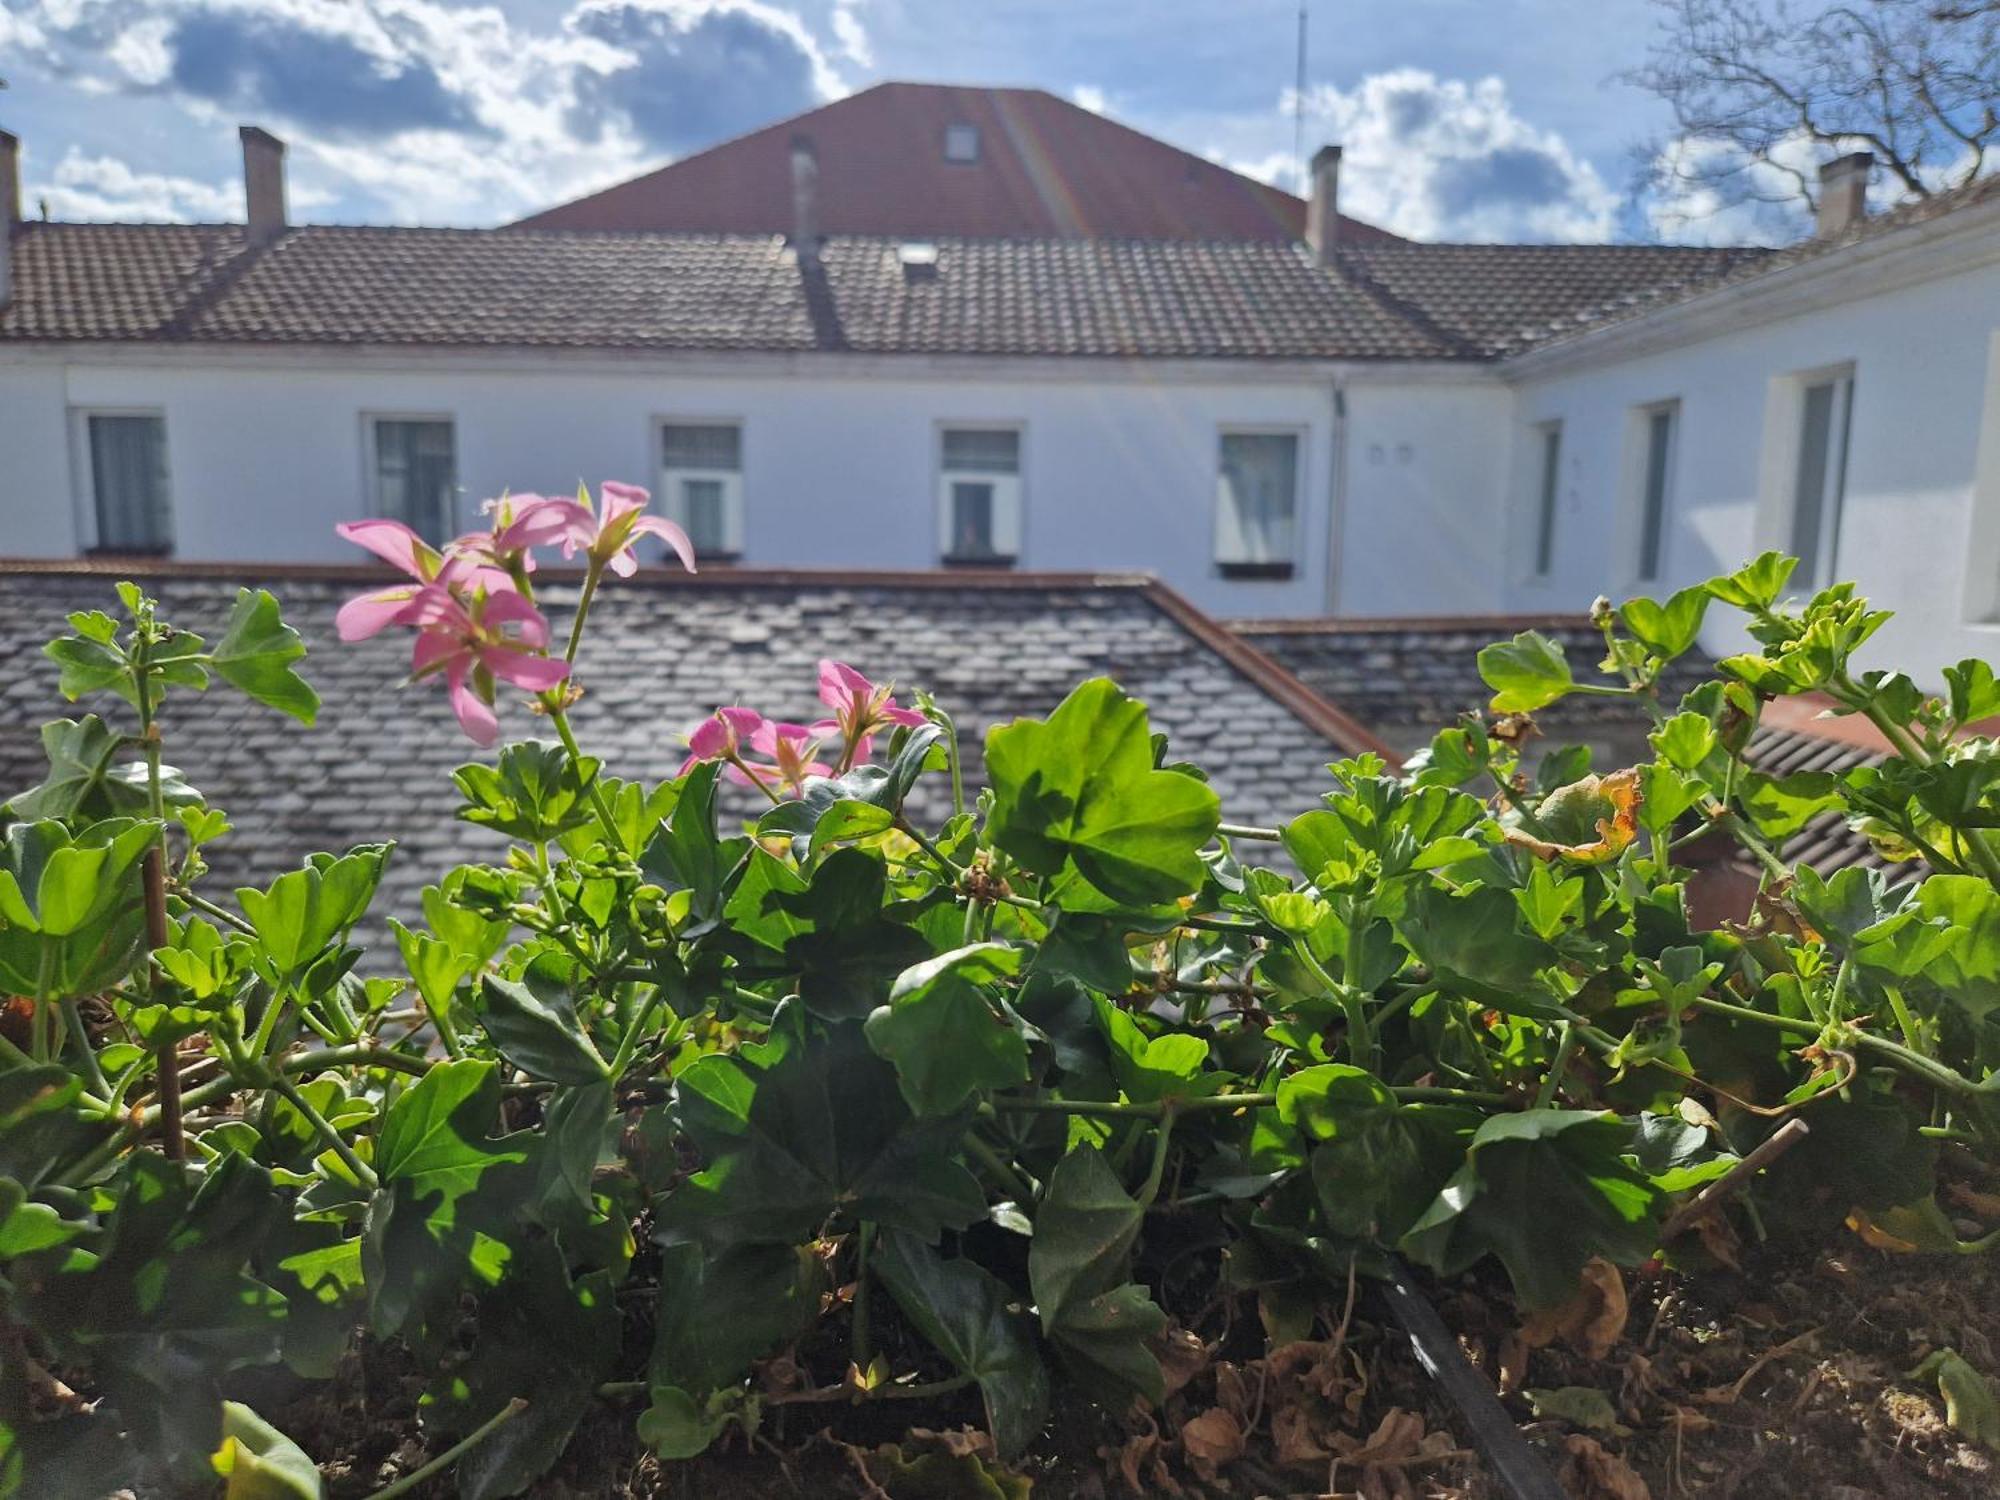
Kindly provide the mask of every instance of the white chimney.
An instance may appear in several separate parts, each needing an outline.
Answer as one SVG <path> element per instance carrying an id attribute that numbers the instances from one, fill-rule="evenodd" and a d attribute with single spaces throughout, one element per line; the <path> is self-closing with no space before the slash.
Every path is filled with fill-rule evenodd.
<path id="1" fill-rule="evenodd" d="M 246 125 L 238 129 L 242 148 L 246 203 L 247 238 L 253 246 L 267 243 L 287 228 L 286 192 L 284 160 L 286 148 L 282 141 L 259 127 Z"/>
<path id="2" fill-rule="evenodd" d="M 8 305 L 12 295 L 12 244 L 14 229 L 21 219 L 20 171 L 19 167 L 20 147 L 19 137 L 0 129 L 0 309 Z"/>
<path id="3" fill-rule="evenodd" d="M 790 152 L 793 210 L 792 245 L 801 263 L 817 260 L 821 243 L 818 197 L 819 173 L 816 148 L 810 135 L 799 133 L 791 137 Z"/>
<path id="4" fill-rule="evenodd" d="M 1842 233 L 1865 218 L 1867 213 L 1866 197 L 1869 179 L 1875 159 L 1871 151 L 1858 151 L 1837 158 L 1822 165 L 1819 170 L 1820 195 L 1817 210 L 1817 236 L 1828 238 Z"/>
<path id="5" fill-rule="evenodd" d="M 1321 147 L 1312 158 L 1306 222 L 1306 240 L 1322 264 L 1330 264 L 1338 234 L 1338 182 L 1342 146 L 1329 144 Z"/>

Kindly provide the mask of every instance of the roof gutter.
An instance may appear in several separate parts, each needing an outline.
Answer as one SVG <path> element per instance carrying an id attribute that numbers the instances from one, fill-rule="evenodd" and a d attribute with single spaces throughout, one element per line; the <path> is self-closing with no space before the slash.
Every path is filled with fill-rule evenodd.
<path id="1" fill-rule="evenodd" d="M 2000 193 L 1986 200 L 1693 295 L 1682 300 L 1606 326 L 1562 338 L 1500 361 L 1496 371 L 1508 382 L 1545 377 L 1659 351 L 1803 314 L 1832 304 L 1877 295 L 2000 262 Z"/>

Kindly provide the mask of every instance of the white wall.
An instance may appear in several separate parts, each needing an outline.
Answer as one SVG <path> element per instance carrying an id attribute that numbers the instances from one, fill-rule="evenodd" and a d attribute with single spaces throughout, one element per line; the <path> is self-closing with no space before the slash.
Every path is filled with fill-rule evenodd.
<path id="1" fill-rule="evenodd" d="M 655 426 L 660 418 L 729 419 L 744 424 L 744 565 L 921 568 L 937 563 L 936 430 L 949 421 L 1021 423 L 1024 485 L 1021 568 L 1151 571 L 1217 615 L 1294 616 L 1325 612 L 1333 498 L 1334 378 L 1311 371 L 1204 373 L 1133 366 L 916 374 L 878 365 L 857 373 L 729 372 L 730 366 L 587 366 L 339 355 L 269 358 L 205 353 L 140 364 L 144 355 L 83 350 L 0 365 L 0 441 L 32 456 L 26 468 L 0 464 L 0 555 L 71 555 L 88 505 L 61 438 L 72 412 L 100 407 L 165 411 L 177 556 L 185 559 L 320 561 L 358 557 L 331 534 L 335 523 L 367 512 L 363 414 L 451 414 L 456 424 L 463 525 L 474 525 L 478 500 L 505 490 L 564 493 L 609 477 L 657 486 Z M 1489 453 L 1507 439 L 1506 390 L 1487 373 L 1454 383 L 1350 388 L 1350 424 L 1369 428 L 1348 468 L 1352 490 L 1339 589 L 1344 612 L 1399 613 L 1444 609 L 1491 583 L 1479 560 L 1498 523 L 1502 489 Z M 1295 429 L 1302 435 L 1297 569 L 1289 580 L 1226 579 L 1212 562 L 1218 434 L 1230 425 Z"/>
<path id="2" fill-rule="evenodd" d="M 1797 407 L 1792 375 L 1842 365 L 1853 366 L 1855 385 L 1846 488 L 1834 572 L 1898 615 L 1872 642 L 1864 664 L 1904 666 L 1935 682 L 1937 668 L 1966 656 L 2000 657 L 2000 626 L 1978 618 L 2000 594 L 2000 528 L 1973 527 L 1980 432 L 2000 380 L 2000 264 L 1990 260 L 1957 272 L 1768 322 L 1723 330 L 1686 345 L 1516 379 L 1510 607 L 1579 611 L 1597 594 L 1663 593 L 1727 570 L 1787 537 L 1791 479 L 1782 450 Z M 1634 408 L 1672 398 L 1682 406 L 1660 581 L 1641 587 L 1636 579 L 1636 493 L 1630 447 Z M 1541 583 L 1526 577 L 1539 496 L 1532 428 L 1552 419 L 1563 422 L 1562 490 L 1552 576 Z M 2000 457 L 1980 493 L 1983 510 L 2000 507 Z M 1718 631 L 1708 644 L 1733 649 L 1733 637 Z"/>

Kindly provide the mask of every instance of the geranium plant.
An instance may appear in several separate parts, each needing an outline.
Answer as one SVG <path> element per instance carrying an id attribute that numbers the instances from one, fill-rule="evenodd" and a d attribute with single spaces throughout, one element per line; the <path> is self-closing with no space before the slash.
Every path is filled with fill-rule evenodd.
<path id="1" fill-rule="evenodd" d="M 2000 1139 L 2000 759 L 1966 728 L 2000 711 L 1992 669 L 1963 662 L 1938 695 L 1850 660 L 1883 619 L 1845 585 L 1785 604 L 1789 561 L 1772 556 L 1669 599 L 1600 607 L 1606 655 L 1594 678 L 1533 632 L 1481 654 L 1495 715 L 1448 727 L 1401 771 L 1365 755 L 1327 767 L 1324 798 L 1280 828 L 1240 827 L 1114 682 L 1087 681 L 1047 715 L 992 728 L 975 793 L 945 715 L 835 662 L 820 669 L 826 721 L 792 725 L 731 704 L 690 726 L 688 764 L 660 786 L 626 781 L 579 746 L 567 720 L 592 598 L 650 528 L 692 564 L 683 536 L 643 514 L 643 493 L 606 485 L 602 503 L 513 496 L 487 531 L 438 550 L 380 521 L 344 529 L 410 577 L 341 611 L 343 636 L 412 629 L 414 677 L 440 676 L 467 735 L 492 744 L 520 695 L 554 728 L 458 771 L 459 815 L 507 837 L 504 857 L 433 874 L 418 910 L 391 912 L 392 952 L 356 944 L 394 841 L 312 856 L 262 889 L 211 891 L 204 856 L 228 822 L 163 761 L 168 725 L 214 677 L 309 722 L 316 703 L 272 596 L 247 589 L 214 646 L 172 626 L 134 586 L 51 645 L 67 697 L 97 696 L 110 713 L 48 725 L 49 776 L 6 802 L 0 897 L 0 1395 L 0 1493 L 94 1496 L 118 1487 L 315 1496 L 315 1466 L 255 1405 L 262 1373 L 325 1379 L 357 1338 L 400 1340 L 430 1380 L 419 1414 L 433 1460 L 390 1490 L 449 1466 L 467 1497 L 516 1495 L 555 1463 L 586 1411 L 613 1402 L 666 1461 L 757 1434 L 781 1407 L 901 1404 L 911 1415 L 972 1398 L 999 1462 L 1034 1448 L 1058 1390 L 1118 1413 L 1164 1400 L 1163 1349 L 1219 1306 L 1254 1303 L 1274 1341 L 1307 1336 L 1349 1284 L 1399 1254 L 1447 1277 L 1492 1257 L 1529 1310 L 1560 1305 L 1598 1268 L 1716 1253 L 1664 1233 L 1668 1212 L 1795 1116 L 1811 1133 L 1742 1199 L 1774 1231 L 1967 1253 L 1931 1194 L 1938 1142 Z M 1743 753 L 1767 699 L 1815 690 L 1875 722 L 1897 753 L 1849 775 L 1766 776 Z M 1620 695 L 1656 720 L 1651 761 L 1600 768 L 1579 748 L 1524 758 L 1535 712 L 1573 692 Z M 1774 852 L 1809 819 L 1832 810 L 1927 873 L 1900 885 L 1861 867 L 1823 879 Z M 1688 921 L 1689 854 L 1731 840 L 1762 887 L 1744 920 L 1703 932 Z M 1657 688 L 1717 602 L 1744 612 L 1758 647 L 1673 704 Z M 553 546 L 585 562 L 581 600 L 564 633 L 535 600 L 534 550 Z M 752 820 L 725 817 L 724 779 L 758 790 Z"/>

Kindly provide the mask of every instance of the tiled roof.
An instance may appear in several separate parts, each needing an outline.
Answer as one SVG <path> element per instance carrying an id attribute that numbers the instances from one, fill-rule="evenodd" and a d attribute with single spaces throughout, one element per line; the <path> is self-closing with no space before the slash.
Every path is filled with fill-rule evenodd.
<path id="1" fill-rule="evenodd" d="M 1470 712 L 1484 713 L 1493 695 L 1477 671 L 1476 654 L 1484 646 L 1533 628 L 1562 646 L 1579 679 L 1586 677 L 1603 655 L 1602 634 L 1581 616 L 1239 621 L 1231 627 L 1322 696 L 1338 704 L 1407 755 L 1427 744 L 1436 731 Z M 1648 753 L 1644 738 L 1651 724 L 1635 706 L 1614 697 L 1572 695 L 1534 715 L 1538 725 L 1550 740 L 1589 739 L 1632 759 Z M 1708 663 L 1696 651 L 1677 664 L 1662 690 L 1670 702 L 1705 675 Z"/>
<path id="2" fill-rule="evenodd" d="M 1823 772 L 1838 775 L 1861 766 L 1880 764 L 1887 751 L 1870 749 L 1808 729 L 1764 722 L 1759 725 L 1746 749 L 1746 759 L 1768 775 L 1780 777 L 1802 772 Z M 1828 812 L 1813 819 L 1777 851 L 1788 861 L 1807 864 L 1823 875 L 1853 864 L 1885 871 L 1894 882 L 1930 873 L 1923 861 L 1887 861 L 1863 835 L 1851 829 L 1843 815 Z"/>
<path id="3" fill-rule="evenodd" d="M 647 174 L 523 219 L 523 227 L 780 235 L 793 228 L 790 146 L 795 133 L 810 136 L 817 151 L 822 229 L 829 234 L 904 237 L 1058 237 L 1294 241 L 1304 232 L 1305 204 L 1292 195 L 1037 89 L 885 83 L 689 156 Z M 944 131 L 952 125 L 972 125 L 979 135 L 976 161 L 949 161 L 943 154 Z M 1343 215 L 1341 233 L 1356 242 L 1396 240 L 1385 231 Z"/>
<path id="4" fill-rule="evenodd" d="M 970 239 L 939 243 L 935 268 L 910 275 L 892 239 L 836 239 L 825 245 L 819 267 L 803 267 L 777 237 L 312 227 L 292 230 L 266 249 L 244 252 L 203 278 L 183 277 L 177 302 L 153 233 L 184 255 L 222 230 L 29 223 L 17 231 L 18 297 L 0 316 L 0 339 L 83 338 L 278 343 L 895 352 L 1161 357 L 1427 358 L 1455 352 L 1287 243 Z M 142 282 L 150 296 L 125 294 L 124 282 Z M 129 257 L 132 274 L 112 274 Z"/>
<path id="5" fill-rule="evenodd" d="M 1337 252 L 1344 272 L 1420 325 L 1474 357 L 1500 357 L 1623 312 L 1657 305 L 1742 267 L 1754 267 L 1770 255 L 1764 250 L 1624 245 L 1403 244 L 1341 246 Z"/>
<path id="6" fill-rule="evenodd" d="M 815 663 L 824 654 L 848 660 L 877 678 L 929 689 L 954 718 L 975 784 L 985 728 L 1022 714 L 1046 714 L 1076 682 L 1105 673 L 1146 702 L 1177 751 L 1207 768 L 1232 820 L 1275 823 L 1313 806 L 1325 785 L 1325 762 L 1373 741 L 1182 601 L 1146 580 L 1063 575 L 986 580 L 976 576 L 747 574 L 627 583 L 600 593 L 578 669 L 586 694 L 572 714 L 582 743 L 616 775 L 658 780 L 678 769 L 681 733 L 717 705 L 744 702 L 778 718 L 817 718 Z M 167 619 L 213 638 L 240 582 L 269 585 L 310 645 L 303 670 L 325 700 L 317 729 L 308 730 L 227 690 L 171 701 L 163 722 L 167 759 L 230 814 L 236 828 L 213 852 L 217 881 L 268 880 L 309 852 L 392 836 L 400 840 L 386 910 L 411 911 L 415 892 L 453 862 L 495 851 L 491 835 L 454 819 L 449 771 L 481 754 L 458 734 L 440 691 L 397 686 L 408 670 L 408 641 L 398 631 L 355 646 L 336 642 L 331 621 L 340 601 L 384 575 L 307 569 L 168 568 L 142 580 L 163 602 Z M 78 608 L 113 608 L 111 570 L 0 565 L 0 656 L 16 666 L 0 693 L 0 801 L 46 774 L 37 729 L 44 720 L 92 711 L 113 719 L 124 710 L 114 699 L 65 706 L 39 647 Z M 541 597 L 559 622 L 574 605 L 574 585 L 547 580 Z M 503 710 L 505 732 L 528 738 L 539 726 L 522 706 Z M 940 813 L 941 777 L 930 779 L 928 813 Z"/>

